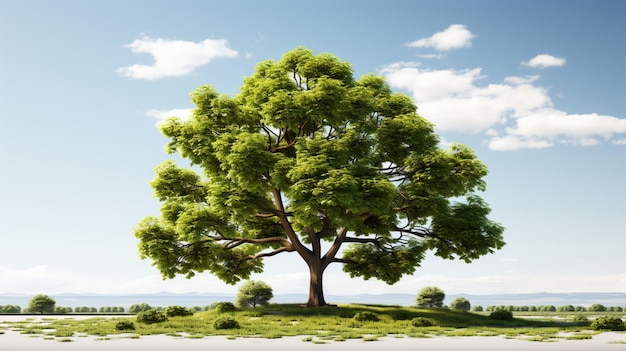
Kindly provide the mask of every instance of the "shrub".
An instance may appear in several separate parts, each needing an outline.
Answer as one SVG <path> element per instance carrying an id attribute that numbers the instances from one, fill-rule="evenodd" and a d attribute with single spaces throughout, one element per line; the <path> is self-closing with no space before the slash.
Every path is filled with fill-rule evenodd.
<path id="1" fill-rule="evenodd" d="M 557 311 L 562 312 L 570 312 L 575 311 L 575 307 L 572 305 L 565 305 L 563 306 L 559 306 L 557 309 Z"/>
<path id="2" fill-rule="evenodd" d="M 443 307 L 443 300 L 445 299 L 445 295 L 444 291 L 437 287 L 431 286 L 427 286 L 420 291 L 416 299 L 417 306 L 422 307 L 426 307 L 430 308 L 437 307 Z"/>
<path id="3" fill-rule="evenodd" d="M 147 324 L 159 323 L 164 322 L 168 320 L 168 317 L 162 312 L 154 310 L 150 310 L 146 311 L 142 311 L 137 314 L 137 322 L 139 322 Z"/>
<path id="4" fill-rule="evenodd" d="M 129 313 L 136 314 L 143 311 L 153 310 L 155 308 L 146 303 L 142 303 L 140 304 L 134 304 L 128 309 Z"/>
<path id="5" fill-rule="evenodd" d="M 121 321 L 117 323 L 116 323 L 115 327 L 117 331 L 135 330 L 135 327 L 133 322 L 131 321 Z"/>
<path id="6" fill-rule="evenodd" d="M 380 319 L 376 313 L 367 311 L 362 311 L 364 312 L 359 312 L 354 315 L 353 318 L 356 321 L 379 321 Z"/>
<path id="7" fill-rule="evenodd" d="M 65 314 L 71 312 L 71 308 L 69 312 L 68 309 L 64 307 L 59 306 L 55 306 L 53 313 L 56 314 Z"/>
<path id="8" fill-rule="evenodd" d="M 483 312 L 483 307 L 479 305 L 480 306 L 476 306 L 472 307 L 472 311 L 479 312 Z"/>
<path id="9" fill-rule="evenodd" d="M 5 313 L 10 314 L 17 313 L 21 313 L 21 307 L 16 305 L 0 305 L 0 313 Z"/>
<path id="10" fill-rule="evenodd" d="M 604 317 L 599 317 L 592 322 L 591 326 L 593 330 L 602 330 L 621 331 L 625 331 L 626 327 L 621 319 L 617 317 L 603 316 Z"/>
<path id="11" fill-rule="evenodd" d="M 554 312 L 556 311 L 556 307 L 552 305 L 541 305 L 543 306 L 539 306 L 538 311 L 549 312 Z"/>
<path id="12" fill-rule="evenodd" d="M 461 297 L 457 297 L 451 302 L 450 307 L 452 309 L 457 310 L 468 311 L 471 309 L 471 305 L 469 301 L 465 298 Z"/>
<path id="13" fill-rule="evenodd" d="M 168 317 L 183 316 L 190 316 L 194 314 L 194 311 L 181 306 L 173 305 L 175 306 L 170 306 L 165 309 L 165 313 Z"/>
<path id="14" fill-rule="evenodd" d="M 416 317 L 411 320 L 411 325 L 415 327 L 428 327 L 433 325 L 433 323 L 429 320 L 425 318 L 421 317 Z"/>
<path id="15" fill-rule="evenodd" d="M 513 319 L 513 315 L 511 311 L 503 310 L 497 310 L 495 311 L 490 313 L 489 317 L 492 319 L 497 320 L 511 320 Z"/>
<path id="16" fill-rule="evenodd" d="M 211 305 L 210 308 L 216 310 L 216 312 L 221 313 L 228 312 L 232 312 L 236 310 L 236 308 L 234 304 L 230 302 L 218 302 Z"/>
<path id="17" fill-rule="evenodd" d="M 590 306 L 588 310 L 591 312 L 602 312 L 606 311 L 606 307 L 604 305 L 600 304 L 594 304 Z"/>
<path id="18" fill-rule="evenodd" d="M 359 322 L 368 321 L 378 321 L 380 320 L 378 316 L 374 313 L 365 311 L 366 312 L 359 312 L 354 315 L 353 319 L 356 321 L 361 321 Z"/>
<path id="19" fill-rule="evenodd" d="M 250 306 L 254 308 L 258 305 L 266 305 L 273 296 L 273 291 L 271 287 L 267 284 L 261 281 L 248 281 L 241 287 L 236 298 L 236 305 L 241 307 Z"/>
<path id="20" fill-rule="evenodd" d="M 584 315 L 580 314 L 573 317 L 573 322 L 580 323 L 587 323 L 589 321 L 587 317 Z"/>
<path id="21" fill-rule="evenodd" d="M 216 319 L 214 323 L 214 327 L 219 330 L 224 329 L 236 329 L 240 328 L 238 321 L 231 317 L 221 317 L 217 319 Z"/>

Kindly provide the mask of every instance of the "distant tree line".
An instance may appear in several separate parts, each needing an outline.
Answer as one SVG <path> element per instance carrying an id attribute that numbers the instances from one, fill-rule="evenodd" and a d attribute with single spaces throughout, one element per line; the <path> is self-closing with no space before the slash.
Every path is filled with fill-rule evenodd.
<path id="1" fill-rule="evenodd" d="M 435 308 L 449 308 L 457 310 L 480 312 L 486 311 L 491 312 L 499 311 L 518 312 L 625 312 L 626 307 L 616 306 L 605 306 L 601 304 L 593 304 L 588 307 L 581 306 L 565 305 L 557 307 L 553 305 L 529 306 L 499 305 L 492 305 L 485 308 L 481 306 L 471 306 L 470 301 L 462 297 L 457 297 L 451 302 L 449 307 L 442 304 L 446 294 L 439 287 L 429 286 L 422 289 L 415 300 L 418 307 Z M 31 299 L 27 308 L 23 309 L 17 305 L 0 305 L 0 314 L 14 314 L 27 313 L 50 314 L 85 313 L 123 313 L 136 314 L 147 311 L 167 311 L 165 307 L 154 307 L 146 303 L 133 304 L 126 312 L 125 307 L 117 306 L 94 307 L 82 306 L 73 308 L 69 307 L 56 306 L 55 300 L 46 295 L 38 294 Z M 250 281 L 242 286 L 237 297 L 237 307 L 251 307 L 266 304 L 273 296 L 271 287 L 262 281 L 254 282 Z M 225 302 L 221 302 L 205 306 L 195 306 L 187 308 L 191 312 L 198 312 L 211 310 L 218 307 Z M 229 304 L 236 308 L 231 302 Z"/>
<path id="2" fill-rule="evenodd" d="M 581 306 L 565 305 L 557 307 L 553 305 L 529 306 L 497 305 L 491 305 L 486 308 L 487 312 L 502 310 L 513 312 L 623 312 L 625 308 L 618 306 L 605 306 L 601 304 L 593 304 L 587 308 L 588 307 Z"/>

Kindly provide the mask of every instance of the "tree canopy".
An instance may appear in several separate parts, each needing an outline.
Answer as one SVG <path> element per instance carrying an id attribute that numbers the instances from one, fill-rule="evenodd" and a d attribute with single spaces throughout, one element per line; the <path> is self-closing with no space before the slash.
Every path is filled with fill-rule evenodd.
<path id="1" fill-rule="evenodd" d="M 162 133 L 171 140 L 165 149 L 189 160 L 192 167 L 182 167 L 168 160 L 156 169 L 156 178 L 151 182 L 155 196 L 162 204 L 160 217 L 146 217 L 135 229 L 141 258 L 151 258 L 166 279 L 181 274 L 191 277 L 197 272 L 209 271 L 225 282 L 233 284 L 263 270 L 263 259 L 280 254 L 295 252 L 307 263 L 311 274 L 308 306 L 325 305 L 321 276 L 329 264 L 338 262 L 351 277 L 376 278 L 392 285 L 404 275 L 413 274 L 429 250 L 446 259 L 459 259 L 469 262 L 502 247 L 503 226 L 488 219 L 490 208 L 475 192 L 485 190 L 486 166 L 478 160 L 471 149 L 459 143 L 442 149 L 432 124 L 417 113 L 417 108 L 408 96 L 392 91 L 383 78 L 369 73 L 356 80 L 350 64 L 330 54 L 316 54 L 306 48 L 298 48 L 283 55 L 282 59 L 259 62 L 253 75 L 245 78 L 239 94 L 232 96 L 220 94 L 210 85 L 201 86 L 190 95 L 195 107 L 188 121 L 173 116 L 160 126 Z"/>
<path id="2" fill-rule="evenodd" d="M 422 307 L 426 307 L 430 308 L 441 307 L 443 306 L 443 302 L 445 298 L 445 294 L 443 290 L 437 287 L 432 286 L 428 286 L 423 288 L 418 294 L 416 298 L 416 302 L 417 306 Z"/>
<path id="3" fill-rule="evenodd" d="M 33 296 L 29 302 L 27 309 L 28 312 L 35 313 L 41 313 L 39 314 L 48 313 L 53 313 L 55 309 L 56 301 L 48 295 L 40 294 L 36 294 L 38 295 Z"/>
<path id="4" fill-rule="evenodd" d="M 255 281 L 251 280 L 243 284 L 240 288 L 236 298 L 236 304 L 241 307 L 249 306 L 254 307 L 268 304 L 273 297 L 273 289 L 266 283 L 262 281 Z"/>

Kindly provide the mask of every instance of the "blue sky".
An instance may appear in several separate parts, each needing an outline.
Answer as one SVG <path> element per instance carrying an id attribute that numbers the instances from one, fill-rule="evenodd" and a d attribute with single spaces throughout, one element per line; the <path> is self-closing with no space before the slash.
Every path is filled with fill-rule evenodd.
<path id="1" fill-rule="evenodd" d="M 349 1 L 288 2 L 284 1 L 56 1 L 4 0 L 0 14 L 0 244 L 0 292 L 27 293 L 96 292 L 103 293 L 186 292 L 233 292 L 237 290 L 209 275 L 163 281 L 148 261 L 140 261 L 132 228 L 145 216 L 157 214 L 159 206 L 148 184 L 157 165 L 170 157 L 163 152 L 166 141 L 155 126 L 161 118 L 174 114 L 184 116 L 192 106 L 188 95 L 200 85 L 212 84 L 219 92 L 236 95 L 244 77 L 252 74 L 257 61 L 277 58 L 298 46 L 334 54 L 352 64 L 356 76 L 372 72 L 386 76 L 393 89 L 414 97 L 420 114 L 434 122 L 445 143 L 458 142 L 471 146 L 490 170 L 484 197 L 493 208 L 492 217 L 506 227 L 504 249 L 469 264 L 429 256 L 416 273 L 391 286 L 375 281 L 350 280 L 338 266 L 327 269 L 324 286 L 327 294 L 415 292 L 427 285 L 437 285 L 448 293 L 490 294 L 524 292 L 625 292 L 626 200 L 626 87 L 625 3 L 621 1 Z M 296 255 L 266 259 L 266 272 L 253 278 L 268 281 L 276 293 L 307 293 L 307 270 Z"/>

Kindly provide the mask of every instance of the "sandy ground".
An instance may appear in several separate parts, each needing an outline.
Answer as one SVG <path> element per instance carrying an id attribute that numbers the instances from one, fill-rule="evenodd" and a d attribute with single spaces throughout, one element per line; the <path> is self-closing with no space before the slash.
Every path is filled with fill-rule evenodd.
<path id="1" fill-rule="evenodd" d="M 95 351 L 100 350 L 182 350 L 187 351 L 204 350 L 253 350 L 257 351 L 268 350 L 276 351 L 283 350 L 382 350 L 386 349 L 399 350 L 426 350 L 430 351 L 443 350 L 548 350 L 626 350 L 626 333 L 608 332 L 593 336 L 592 340 L 562 340 L 551 342 L 536 342 L 498 337 L 475 337 L 394 338 L 390 337 L 381 338 L 376 341 L 350 340 L 342 342 L 328 342 L 324 344 L 317 344 L 302 341 L 303 337 L 288 337 L 277 339 L 240 338 L 233 340 L 218 336 L 205 337 L 201 339 L 183 338 L 176 338 L 163 335 L 143 336 L 138 339 L 112 337 L 108 340 L 99 340 L 95 337 L 73 337 L 71 342 L 61 342 L 57 340 L 44 340 L 41 336 L 35 337 L 7 330 L 4 334 L 0 334 L 0 351 L 67 350 Z"/>
<path id="2" fill-rule="evenodd" d="M 626 351 L 626 332 L 604 332 L 586 340 L 569 340 L 561 339 L 549 342 L 537 342 L 515 339 L 507 339 L 501 336 L 487 337 L 474 336 L 470 337 L 399 338 L 391 337 L 380 338 L 376 341 L 350 340 L 339 342 L 329 341 L 323 344 L 302 341 L 304 336 L 275 339 L 241 338 L 231 340 L 221 336 L 212 336 L 199 339 L 192 338 L 172 337 L 163 335 L 143 336 L 137 339 L 117 335 L 110 336 L 108 340 L 93 336 L 50 339 L 46 340 L 40 335 L 23 335 L 9 329 L 0 329 L 0 347 L 0 351 L 67 350 L 93 351 L 104 350 L 148 350 L 152 351 L 171 350 L 193 351 L 198 350 L 251 350 L 258 351 L 269 350 L 273 351 L 288 350 L 314 350 L 318 351 L 345 350 L 417 350 L 433 351 L 442 350 L 486 351 L 493 350 L 568 350 L 603 350 Z M 68 339 L 72 342 L 61 342 L 60 339 Z"/>

